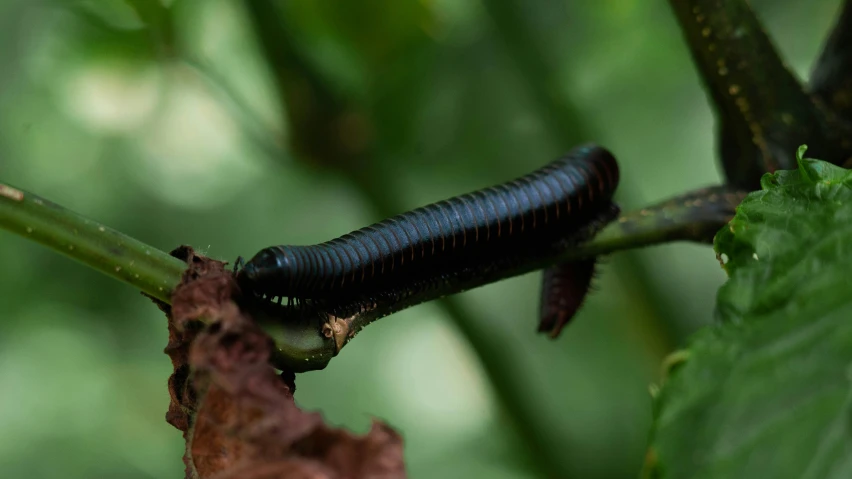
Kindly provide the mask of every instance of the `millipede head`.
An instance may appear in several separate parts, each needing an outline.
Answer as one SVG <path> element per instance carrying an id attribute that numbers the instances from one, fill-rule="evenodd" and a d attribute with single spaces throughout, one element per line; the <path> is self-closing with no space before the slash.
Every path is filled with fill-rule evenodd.
<path id="1" fill-rule="evenodd" d="M 278 256 L 271 249 L 267 248 L 259 252 L 247 262 L 243 264 L 241 258 L 237 259 L 241 267 L 238 270 L 235 264 L 236 275 L 238 282 L 245 292 L 259 294 L 266 293 L 267 286 L 273 283 L 274 277 L 277 275 L 281 267 Z"/>

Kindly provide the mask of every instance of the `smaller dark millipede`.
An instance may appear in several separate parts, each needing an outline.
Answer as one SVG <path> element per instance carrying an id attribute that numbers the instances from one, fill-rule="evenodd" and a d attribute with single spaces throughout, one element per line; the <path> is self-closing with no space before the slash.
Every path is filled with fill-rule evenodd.
<path id="1" fill-rule="evenodd" d="M 618 164 L 610 152 L 596 145 L 585 145 L 574 149 L 565 156 L 529 174 L 509 182 L 421 207 L 323 243 L 305 246 L 274 246 L 261 250 L 238 271 L 237 277 L 242 289 L 257 296 L 287 298 L 287 304 L 311 304 L 340 317 L 369 309 L 377 301 L 389 301 L 414 295 L 430 288 L 439 290 L 456 279 L 466 279 L 511 268 L 588 238 L 590 225 L 606 223 L 616 217 L 617 209 L 611 201 L 619 180 Z"/>

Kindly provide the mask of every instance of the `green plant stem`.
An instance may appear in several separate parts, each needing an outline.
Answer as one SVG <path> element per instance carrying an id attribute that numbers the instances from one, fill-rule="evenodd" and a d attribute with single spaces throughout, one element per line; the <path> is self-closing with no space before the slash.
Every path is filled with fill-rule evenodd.
<path id="1" fill-rule="evenodd" d="M 0 227 L 39 243 L 112 277 L 128 284 L 157 299 L 169 303 L 172 291 L 179 283 L 186 264 L 168 254 L 31 193 L 0 183 Z"/>
<path id="2" fill-rule="evenodd" d="M 0 183 L 0 227 L 37 242 L 138 289 L 168 304 L 173 290 L 179 283 L 187 264 L 177 258 L 31 193 Z M 709 242 L 715 232 L 728 221 L 743 194 L 723 187 L 715 187 L 688 194 L 648 208 L 625 214 L 609 225 L 593 240 L 536 263 L 529 263 L 498 277 L 479 278 L 471 282 L 457 284 L 456 290 L 445 290 L 444 294 L 452 294 L 539 269 L 560 261 L 590 257 L 643 246 L 681 240 L 686 241 Z M 312 325 L 306 326 L 257 313 L 255 318 L 275 337 L 277 348 L 272 360 L 277 367 L 298 372 L 323 369 L 336 353 L 335 347 L 321 336 Z M 401 302 L 385 305 L 366 314 L 352 318 L 350 328 L 356 331 L 380 318 L 401 310 L 440 297 L 426 293 Z M 484 362 L 489 375 L 499 376 L 505 372 L 505 361 L 490 354 L 497 350 L 487 341 L 479 341 L 484 336 L 475 334 L 470 337 L 475 350 L 494 360 Z M 458 302 L 447 298 L 439 304 L 454 318 L 467 314 Z M 476 321 L 458 321 L 458 325 L 465 335 L 478 329 Z M 498 394 L 515 389 L 497 380 Z"/>
<path id="3" fill-rule="evenodd" d="M 0 228 L 16 233 L 129 285 L 158 300 L 170 305 L 172 292 L 178 285 L 187 266 L 185 262 L 162 251 L 29 192 L 0 183 Z M 282 324 L 278 318 L 258 314 L 254 317 L 276 339 L 276 347 L 271 360 L 278 367 L 297 371 L 323 369 L 334 354 L 334 349 L 314 328 L 290 324 Z"/>
<path id="4" fill-rule="evenodd" d="M 654 245 L 682 241 L 711 244 L 716 233 L 734 216 L 736 208 L 748 192 L 727 186 L 716 186 L 687 193 L 646 208 L 625 213 L 605 228 L 592 240 L 565 254 L 567 259 L 578 259 Z"/>

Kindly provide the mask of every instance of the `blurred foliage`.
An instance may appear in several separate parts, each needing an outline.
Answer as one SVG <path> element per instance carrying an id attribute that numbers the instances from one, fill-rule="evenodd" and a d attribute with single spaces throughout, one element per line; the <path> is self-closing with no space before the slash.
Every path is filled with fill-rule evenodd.
<path id="1" fill-rule="evenodd" d="M 850 235 L 852 172 L 825 162 L 799 158 L 799 169 L 764 176 L 761 191 L 751 193 L 742 203 L 729 227 L 720 231 L 716 238 L 716 250 L 724 260 L 731 279 L 718 291 L 719 327 L 706 328 L 689 341 L 684 360 L 674 366 L 661 392 L 656 406 L 652 469 L 662 477 L 713 477 L 836 478 L 849 477 L 851 464 L 847 453 L 851 439 L 849 429 L 849 365 L 852 358 L 852 333 L 848 320 L 852 312 L 849 296 Z"/>
<path id="2" fill-rule="evenodd" d="M 241 3 L 225 0 L 130 1 L 126 2 L 6 0 L 0 3 L 0 174 L 2 178 L 165 250 L 186 242 L 226 261 L 276 243 L 308 244 L 337 236 L 376 220 L 373 206 L 343 173 L 291 162 L 283 147 L 290 139 L 279 92 Z M 307 55 L 342 98 L 369 112 L 376 128 L 370 158 L 385 179 L 383 192 L 399 211 L 526 173 L 559 155 L 567 147 L 555 139 L 504 36 L 497 35 L 486 3 L 462 0 L 344 2 L 286 2 L 288 25 Z M 5 314 L 0 327 L 0 469 L 11 477 L 173 477 L 181 474 L 181 437 L 164 420 L 169 362 L 163 353 L 167 333 L 162 315 L 135 291 L 22 239 L 0 234 L 0 296 Z M 603 267 L 598 289 L 559 342 L 534 335 L 540 275 L 529 275 L 466 293 L 458 299 L 479 321 L 465 331 L 500 346 L 526 412 L 567 475 L 586 478 L 632 477 L 642 464 L 652 403 L 647 388 L 673 338 L 661 328 L 660 313 L 674 317 L 676 342 L 711 320 L 714 294 L 725 277 L 708 246 L 670 245 L 638 253 L 651 272 L 647 287 L 668 303 L 651 305 L 631 287 L 620 258 Z M 523 16 L 537 35 L 531 40 L 555 75 L 553 94 L 570 100 L 586 138 L 610 147 L 622 163 L 621 205 L 630 210 L 719 180 L 711 113 L 673 15 L 664 2 L 613 0 L 605 2 L 525 2 Z M 412 477 L 537 477 L 536 470 L 470 347 L 437 305 L 423 305 L 369 327 L 325 370 L 299 376 L 296 399 L 302 407 L 320 410 L 333 422 L 363 433 L 374 415 L 403 431 Z M 751 2 L 797 74 L 807 72 L 839 9 L 838 0 L 756 0 Z"/>

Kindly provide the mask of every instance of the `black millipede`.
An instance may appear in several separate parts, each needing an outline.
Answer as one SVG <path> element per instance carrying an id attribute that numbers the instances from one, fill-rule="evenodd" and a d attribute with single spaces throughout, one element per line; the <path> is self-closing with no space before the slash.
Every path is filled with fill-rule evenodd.
<path id="1" fill-rule="evenodd" d="M 535 264 L 587 239 L 618 214 L 618 209 L 611 200 L 619 180 L 618 164 L 610 151 L 595 145 L 585 145 L 576 148 L 563 157 L 529 174 L 508 182 L 418 208 L 326 242 L 304 246 L 282 245 L 263 249 L 237 270 L 237 280 L 242 290 L 252 297 L 283 300 L 283 308 L 305 308 L 342 318 L 383 308 L 381 316 L 409 306 L 525 272 L 526 266 Z M 556 335 L 579 307 L 588 289 L 595 263 L 592 259 L 549 266 L 545 274 L 540 330 Z"/>

